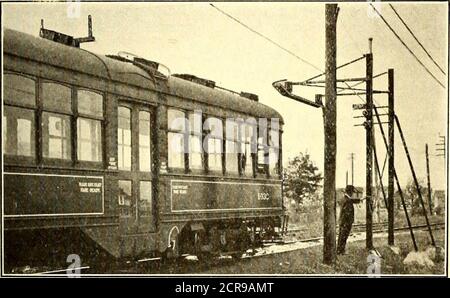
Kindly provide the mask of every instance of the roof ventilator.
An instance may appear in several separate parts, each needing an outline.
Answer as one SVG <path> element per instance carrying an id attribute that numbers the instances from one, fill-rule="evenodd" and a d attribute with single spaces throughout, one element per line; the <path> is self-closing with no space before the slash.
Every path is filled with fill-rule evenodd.
<path id="1" fill-rule="evenodd" d="M 200 78 L 196 76 L 188 74 L 175 74 L 172 76 L 176 77 L 189 81 L 202 85 L 212 88 L 214 88 L 216 87 L 216 83 L 214 81 L 206 79 Z"/>
<path id="2" fill-rule="evenodd" d="M 131 53 L 122 51 L 115 55 L 106 55 L 107 57 L 115 59 L 124 62 L 128 62 L 142 69 L 148 73 L 153 77 L 156 77 L 162 79 L 167 80 L 170 75 L 171 75 L 170 70 L 168 67 L 160 63 L 143 58 Z"/>
<path id="3" fill-rule="evenodd" d="M 244 97 L 257 102 L 259 101 L 259 99 L 258 95 L 252 93 L 246 92 L 241 91 L 240 95 L 243 97 Z"/>

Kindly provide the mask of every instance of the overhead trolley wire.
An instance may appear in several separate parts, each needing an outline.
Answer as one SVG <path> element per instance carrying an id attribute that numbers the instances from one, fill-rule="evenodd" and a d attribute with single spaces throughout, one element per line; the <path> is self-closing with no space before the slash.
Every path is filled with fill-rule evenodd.
<path id="1" fill-rule="evenodd" d="M 306 60 L 274 41 L 268 37 L 260 33 L 247 25 L 238 19 L 234 17 L 228 13 L 217 7 L 213 4 L 209 3 L 211 7 L 215 8 L 218 11 L 229 18 L 236 22 L 250 31 L 266 40 L 282 50 L 306 64 L 307 64 L 315 69 L 319 71 L 323 71 L 318 67 Z"/>
<path id="2" fill-rule="evenodd" d="M 211 3 L 208 4 L 222 14 L 236 22 L 250 31 L 268 41 L 280 49 L 286 52 L 304 63 L 309 65 L 317 70 L 322 73 L 315 77 L 319 77 L 323 75 L 323 70 L 306 60 L 302 58 L 273 40 L 250 27 L 238 19 L 226 12 Z M 355 59 L 336 68 L 340 68 L 346 66 L 362 59 L 366 56 L 364 54 L 363 56 Z M 357 95 L 362 102 L 365 103 L 365 100 L 358 94 L 354 90 L 354 95 Z M 350 89 L 351 89 L 350 85 L 346 82 L 343 83 Z M 375 99 L 374 102 L 376 104 Z M 311 80 L 312 78 L 308 79 Z"/>
<path id="3" fill-rule="evenodd" d="M 403 19 L 396 10 L 392 4 L 389 4 L 389 5 L 396 15 L 400 20 L 413 37 L 416 41 L 421 47 L 425 52 L 427 55 L 439 69 L 445 76 L 446 74 L 444 70 L 443 70 L 431 55 L 426 49 L 422 43 L 420 42 L 416 36 L 409 27 Z"/>
<path id="4" fill-rule="evenodd" d="M 384 23 L 396 37 L 409 52 L 417 61 L 427 72 L 439 85 L 445 89 L 445 87 L 432 73 L 422 62 L 406 44 L 400 37 L 387 21 L 380 12 L 376 9 L 374 5 L 370 3 L 370 4 L 374 10 L 383 21 Z"/>

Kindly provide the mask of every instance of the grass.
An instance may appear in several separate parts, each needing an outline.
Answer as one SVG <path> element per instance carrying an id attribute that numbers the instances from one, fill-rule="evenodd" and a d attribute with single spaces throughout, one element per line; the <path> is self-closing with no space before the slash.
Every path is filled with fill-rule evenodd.
<path id="1" fill-rule="evenodd" d="M 238 262 L 230 262 L 211 267 L 200 273 L 221 274 L 234 274 L 238 272 L 245 274 L 354 274 L 367 275 L 367 259 L 368 253 L 365 247 L 365 241 L 356 241 L 348 244 L 347 255 L 339 256 L 335 266 L 329 266 L 322 264 L 322 245 L 301 250 L 249 259 L 245 259 Z M 381 274 L 444 274 L 444 261 L 438 262 L 431 268 L 424 268 L 405 266 L 402 261 L 413 248 L 409 234 L 404 233 L 396 235 L 396 242 L 400 250 L 400 254 L 396 256 L 386 244 L 386 238 L 374 238 L 374 245 L 382 255 L 381 266 Z M 424 250 L 429 243 L 428 233 L 422 231 L 415 232 L 420 251 Z M 434 235 L 438 246 L 444 247 L 445 236 L 444 229 L 435 231 Z"/>

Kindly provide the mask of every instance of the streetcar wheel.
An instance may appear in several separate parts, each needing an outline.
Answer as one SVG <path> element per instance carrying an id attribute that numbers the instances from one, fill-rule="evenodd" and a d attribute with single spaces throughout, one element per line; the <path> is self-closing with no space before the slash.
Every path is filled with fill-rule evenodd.
<path id="1" fill-rule="evenodd" d="M 213 254 L 209 251 L 207 251 L 203 250 L 204 246 L 210 246 L 210 244 L 208 240 L 206 232 L 203 230 L 194 233 L 194 242 L 195 252 L 197 257 L 200 262 L 208 262 L 212 260 L 213 256 Z"/>
<path id="2" fill-rule="evenodd" d="M 232 253 L 231 256 L 233 259 L 238 260 L 242 258 L 243 254 L 244 253 L 241 252 L 237 253 Z"/>
<path id="3" fill-rule="evenodd" d="M 204 263 L 209 263 L 213 261 L 214 257 L 214 255 L 212 253 L 208 252 L 202 252 L 197 254 L 197 259 L 198 257 L 199 262 Z"/>

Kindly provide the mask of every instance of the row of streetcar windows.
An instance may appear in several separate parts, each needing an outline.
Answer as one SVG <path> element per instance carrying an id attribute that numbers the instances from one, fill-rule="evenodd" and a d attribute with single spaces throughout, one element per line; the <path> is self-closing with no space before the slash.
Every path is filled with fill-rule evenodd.
<path id="1" fill-rule="evenodd" d="M 65 85 L 48 81 L 43 81 L 38 85 L 35 79 L 21 75 L 6 73 L 4 77 L 4 108 L 2 121 L 3 125 L 3 149 L 6 156 L 36 160 L 37 154 L 41 153 L 44 161 L 58 160 L 65 161 L 70 161 L 74 159 L 72 150 L 75 145 L 77 153 L 75 158 L 79 161 L 94 162 L 102 162 L 102 132 L 103 110 L 103 96 L 98 93 L 81 89 L 74 89 Z M 36 141 L 40 144 L 41 152 L 36 152 Z M 72 140 L 76 141 L 72 145 Z"/>
<path id="2" fill-rule="evenodd" d="M 195 112 L 188 112 L 176 109 L 168 109 L 168 165 L 170 169 L 180 169 L 185 171 L 206 170 L 212 172 L 223 172 L 251 177 L 258 173 L 280 175 L 279 159 L 280 150 L 279 143 L 279 127 L 271 129 L 267 126 L 258 126 L 257 121 L 234 122 L 212 117 L 205 119 Z"/>
<path id="3" fill-rule="evenodd" d="M 104 99 L 101 93 L 70 87 L 59 83 L 42 80 L 38 85 L 36 79 L 17 74 L 7 73 L 4 77 L 3 143 L 4 156 L 36 160 L 38 153 L 44 162 L 53 160 L 103 163 L 102 136 L 102 124 L 104 117 Z M 209 118 L 205 121 L 197 114 L 176 109 L 167 109 L 168 129 L 167 133 L 168 143 L 168 168 L 174 169 L 232 173 L 251 177 L 258 173 L 279 175 L 279 139 L 276 131 L 258 127 L 257 123 L 247 123 L 235 124 L 223 134 L 224 120 L 216 118 Z M 118 128 L 117 132 L 118 170 L 151 172 L 151 113 L 145 109 L 136 109 L 120 105 L 118 109 Z M 136 141 L 131 142 L 137 126 Z M 137 146 L 139 150 L 133 151 L 133 146 Z M 132 161 L 135 154 L 138 158 Z M 195 127 L 199 122 L 201 127 Z M 36 152 L 37 147 L 41 152 Z M 76 154 L 72 151 L 76 148 Z"/>
<path id="4" fill-rule="evenodd" d="M 69 86 L 55 82 L 6 72 L 3 77 L 4 83 L 4 106 L 2 118 L 3 136 L 3 149 L 5 157 L 29 162 L 58 163 L 87 162 L 99 166 L 103 164 L 103 140 L 104 98 L 101 93 Z M 212 118 L 200 123 L 200 128 L 190 129 L 196 125 L 196 114 L 175 109 L 168 109 L 168 165 L 171 169 L 223 172 L 253 177 L 257 173 L 279 175 L 279 146 L 278 137 L 271 137 L 272 131 L 264 130 L 263 134 L 269 139 L 268 145 L 264 145 L 263 139 L 256 123 L 248 123 L 234 127 L 224 136 L 216 131 L 222 131 L 223 123 L 222 119 Z M 151 137 L 152 119 L 150 111 L 144 107 L 119 104 L 117 111 L 117 134 L 118 170 L 129 171 L 151 172 Z M 139 217 L 152 217 L 152 185 L 150 176 L 143 176 L 134 183 L 130 176 L 129 180 L 125 178 L 118 181 L 119 190 L 118 199 L 121 217 L 133 217 L 134 211 L 138 211 Z M 176 119 L 187 119 L 187 121 L 176 121 Z M 203 150 L 206 145 L 207 153 Z M 134 204 L 134 197 L 138 198 Z"/>

